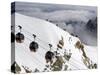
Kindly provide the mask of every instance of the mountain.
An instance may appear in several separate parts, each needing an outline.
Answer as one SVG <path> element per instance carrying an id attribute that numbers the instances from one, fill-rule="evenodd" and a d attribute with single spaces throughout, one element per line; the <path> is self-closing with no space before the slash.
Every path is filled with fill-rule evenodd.
<path id="1" fill-rule="evenodd" d="M 86 26 L 89 31 L 94 33 L 96 36 L 97 38 L 97 16 L 95 19 L 91 19 L 87 22 Z"/>
<path id="2" fill-rule="evenodd" d="M 31 17 L 23 15 L 16 13 L 12 15 L 12 25 L 14 25 L 14 23 L 15 22 L 15 33 L 16 35 L 19 31 L 19 24 L 22 28 L 21 32 L 25 37 L 24 42 L 22 43 L 17 43 L 19 42 L 15 41 L 15 60 L 12 61 L 12 63 L 16 61 L 16 62 L 21 68 L 21 72 L 17 72 L 20 73 L 39 72 L 52 71 L 56 71 L 73 70 L 87 69 L 91 69 L 90 67 L 94 65 L 97 65 L 97 47 L 95 46 L 88 46 L 80 42 L 82 41 L 77 37 L 72 35 L 66 31 L 63 30 L 57 26 L 52 23 L 49 22 L 44 20 L 33 17 Z M 32 52 L 29 47 L 31 42 L 34 41 L 33 33 L 34 34 L 36 35 L 35 41 L 39 46 L 39 47 L 36 52 Z M 46 61 L 45 56 L 48 51 L 51 51 L 54 55 L 52 62 L 53 61 L 52 65 L 51 63 L 46 63 Z M 52 47 L 49 47 L 51 43 Z M 57 61 L 58 59 L 59 63 L 55 61 Z M 57 54 L 55 54 L 56 53 L 57 51 Z M 14 21 L 13 20 L 16 20 Z M 50 67 L 47 67 L 48 66 Z"/>

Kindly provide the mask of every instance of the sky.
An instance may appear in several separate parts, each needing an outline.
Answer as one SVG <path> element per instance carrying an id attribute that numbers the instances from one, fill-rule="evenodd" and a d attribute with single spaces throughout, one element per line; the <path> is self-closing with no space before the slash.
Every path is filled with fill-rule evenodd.
<path id="1" fill-rule="evenodd" d="M 84 21 L 86 21 L 86 20 L 96 16 L 97 14 L 97 7 L 90 6 L 92 7 L 88 6 L 82 6 L 68 5 L 50 4 L 36 3 L 31 3 L 21 2 L 17 2 L 16 5 L 16 12 L 17 12 L 30 16 L 37 17 L 43 19 L 48 18 L 48 17 L 53 20 L 53 19 L 59 21 L 65 21 L 67 19 L 80 19 Z M 74 16 L 75 17 L 72 16 L 73 14 Z"/>
<path id="2" fill-rule="evenodd" d="M 55 22 L 59 24 L 61 28 L 65 28 L 64 27 L 66 28 L 68 32 L 72 33 L 77 34 L 84 43 L 90 45 L 97 45 L 97 36 L 92 36 L 95 34 L 91 32 L 92 33 L 88 32 L 88 30 L 86 28 L 86 23 L 91 19 L 95 19 L 97 16 L 97 7 L 93 6 L 86 6 L 70 5 L 54 4 L 50 4 L 38 3 L 34 3 L 20 2 L 16 2 L 15 7 L 12 3 L 12 13 L 14 9 L 15 8 L 15 11 L 21 14 L 29 16 L 38 18 L 46 20 L 47 19 L 48 19 Z M 75 22 L 79 22 L 79 23 L 64 25 L 69 22 L 71 21 L 72 23 L 72 21 Z M 80 23 L 81 22 L 83 23 Z"/>

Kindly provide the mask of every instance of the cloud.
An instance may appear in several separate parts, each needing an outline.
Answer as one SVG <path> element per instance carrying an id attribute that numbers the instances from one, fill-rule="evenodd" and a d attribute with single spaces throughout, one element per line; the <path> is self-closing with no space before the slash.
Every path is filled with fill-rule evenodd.
<path id="1" fill-rule="evenodd" d="M 76 21 L 80 21 L 78 20 L 86 22 L 87 20 L 97 15 L 97 7 L 89 6 L 85 6 L 71 5 L 53 4 L 38 3 L 32 3 L 20 2 L 16 2 L 16 8 L 15 6 L 16 12 L 26 15 L 35 17 L 43 19 L 47 19 L 49 18 L 50 20 L 59 21 L 65 21 L 63 22 L 71 20 Z"/>
<path id="2" fill-rule="evenodd" d="M 62 20 L 62 22 L 73 21 L 81 21 L 86 22 L 90 19 L 96 16 L 94 13 L 88 11 L 84 11 L 80 10 L 82 11 L 78 10 L 63 10 L 51 12 L 44 12 L 39 9 L 35 8 L 36 9 L 32 10 L 29 12 L 30 9 L 28 9 L 25 11 L 26 10 L 20 11 L 18 12 L 26 15 L 35 17 L 43 19 L 47 19 L 55 21 L 57 21 L 61 22 Z"/>
<path id="3" fill-rule="evenodd" d="M 94 17 L 94 14 L 89 12 L 90 11 L 86 11 L 72 10 L 60 10 L 62 11 L 57 11 L 50 13 L 45 13 L 47 18 L 52 19 L 50 20 L 62 21 L 66 21 L 64 22 L 69 21 L 71 20 L 72 21 L 82 21 L 86 22 L 87 21 L 91 18 Z"/>
<path id="4" fill-rule="evenodd" d="M 91 34 L 87 32 L 89 31 L 85 28 L 86 26 L 85 25 L 89 19 L 91 19 L 97 17 L 97 7 L 83 6 L 66 5 L 50 4 L 33 3 L 25 3 L 21 2 L 23 3 L 16 3 L 16 12 L 29 16 L 38 18 L 42 19 L 46 20 L 44 19 L 50 19 L 48 20 L 54 21 L 60 24 L 61 26 L 59 27 L 63 26 L 65 26 L 65 23 L 71 21 L 81 21 L 85 23 L 83 24 L 79 23 L 78 25 L 78 23 L 73 25 L 74 24 L 70 24 L 66 25 L 66 28 L 68 32 L 72 33 L 77 34 L 84 43 L 91 45 L 96 45 L 97 43 L 97 38 L 94 36 L 93 35 L 95 34 L 91 33 Z M 61 27 L 63 28 L 65 27 Z"/>

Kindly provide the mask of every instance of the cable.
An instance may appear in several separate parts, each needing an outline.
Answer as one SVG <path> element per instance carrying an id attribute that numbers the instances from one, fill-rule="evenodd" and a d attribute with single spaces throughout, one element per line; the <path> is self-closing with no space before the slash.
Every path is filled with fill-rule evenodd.
<path id="1" fill-rule="evenodd" d="M 72 65 L 70 62 L 70 66 L 71 65 L 78 69 L 80 69 L 74 65 Z M 39 46 L 40 46 L 44 49 L 42 50 L 47 50 L 47 49 L 43 47 L 39 44 Z M 29 39 L 29 38 L 28 37 L 28 39 Z M 32 41 L 32 40 L 31 39 L 31 41 Z M 41 54 L 40 53 L 40 55 L 41 55 Z"/>
<path id="2" fill-rule="evenodd" d="M 28 38 L 31 42 L 32 40 L 31 41 L 28 37 L 27 40 Z M 44 48 L 44 49 L 48 50 L 45 48 Z M 43 47 L 42 46 L 42 48 L 43 48 Z M 54 48 L 54 47 L 53 46 L 53 48 Z M 61 53 L 62 53 L 62 52 L 61 51 Z M 79 63 L 79 62 L 78 61 L 78 63 Z"/>
<path id="3" fill-rule="evenodd" d="M 39 38 L 36 38 L 46 44 L 48 44 L 48 42 L 44 41 Z M 31 33 L 27 31 L 24 29 L 23 28 L 24 32 L 28 32 L 27 33 L 30 37 Z M 47 49 L 40 45 L 43 49 L 44 50 L 50 50 L 48 49 Z M 77 62 L 74 58 L 71 57 L 73 60 Z M 32 41 L 32 40 L 26 37 L 28 39 L 31 41 Z M 53 47 L 53 49 L 57 49 L 55 48 Z M 78 63 L 82 64 L 79 62 L 78 62 Z"/>

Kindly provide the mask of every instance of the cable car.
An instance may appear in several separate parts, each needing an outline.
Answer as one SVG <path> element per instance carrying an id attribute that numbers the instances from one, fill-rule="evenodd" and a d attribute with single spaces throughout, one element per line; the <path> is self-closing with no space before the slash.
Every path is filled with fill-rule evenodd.
<path id="1" fill-rule="evenodd" d="M 11 32 L 11 43 L 14 43 L 15 41 L 15 36 L 13 32 Z"/>
<path id="2" fill-rule="evenodd" d="M 47 51 L 46 55 L 45 53 L 45 58 L 47 63 L 50 62 L 52 63 L 52 60 L 54 56 L 54 53 L 50 51 Z"/>
<path id="3" fill-rule="evenodd" d="M 11 43 L 14 43 L 15 41 L 15 35 L 13 31 L 12 32 L 13 28 L 12 30 L 13 25 L 12 27 L 11 25 Z"/>
<path id="4" fill-rule="evenodd" d="M 31 42 L 29 47 L 31 51 L 36 52 L 39 47 L 37 42 L 33 41 L 34 42 Z"/>
<path id="5" fill-rule="evenodd" d="M 53 60 L 54 54 L 51 50 L 52 45 L 50 44 L 49 43 L 50 49 L 50 51 L 47 51 L 45 55 L 46 62 L 48 63 L 48 62 L 52 63 L 53 62 L 52 58 Z"/>
<path id="6" fill-rule="evenodd" d="M 17 33 L 16 36 L 16 42 L 21 43 L 25 42 L 24 41 L 24 36 L 21 32 L 22 27 L 20 26 L 18 26 L 20 30 L 21 31 Z"/>
<path id="7" fill-rule="evenodd" d="M 39 47 L 38 43 L 36 42 L 35 41 L 36 35 L 33 34 L 34 38 L 34 41 L 31 42 L 29 46 L 30 51 L 35 52 L 36 52 Z"/>

